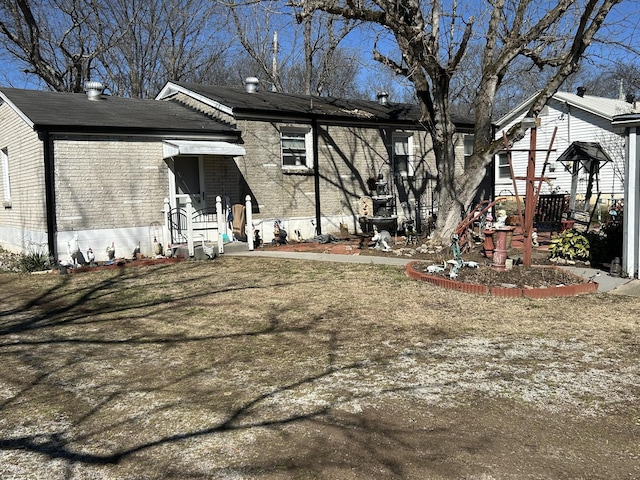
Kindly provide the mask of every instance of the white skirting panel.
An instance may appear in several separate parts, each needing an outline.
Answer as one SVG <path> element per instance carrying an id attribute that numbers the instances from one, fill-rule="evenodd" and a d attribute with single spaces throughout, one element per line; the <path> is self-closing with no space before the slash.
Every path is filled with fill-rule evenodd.
<path id="1" fill-rule="evenodd" d="M 48 250 L 46 231 L 37 231 L 14 227 L 0 226 L 0 247 L 8 251 L 15 253 L 29 253 L 42 252 L 46 253 Z"/>
<path id="2" fill-rule="evenodd" d="M 121 258 L 132 259 L 135 248 L 139 241 L 141 254 L 148 257 L 154 256 L 153 243 L 154 237 L 166 247 L 166 242 L 163 236 L 163 228 L 159 226 L 142 226 L 140 227 L 91 230 L 84 230 L 57 232 L 56 241 L 58 256 L 58 261 L 70 260 L 68 252 L 68 243 L 72 241 L 74 235 L 78 235 L 78 243 L 81 251 L 86 258 L 86 252 L 90 247 L 93 251 L 96 261 L 108 261 L 107 248 L 113 243 L 115 247 L 115 258 Z"/>

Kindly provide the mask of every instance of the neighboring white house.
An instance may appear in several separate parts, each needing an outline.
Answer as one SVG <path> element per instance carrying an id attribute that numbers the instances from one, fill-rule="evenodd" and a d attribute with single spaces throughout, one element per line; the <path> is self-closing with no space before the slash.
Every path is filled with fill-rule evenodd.
<path id="1" fill-rule="evenodd" d="M 611 123 L 614 116 L 638 111 L 635 104 L 622 100 L 585 95 L 584 89 L 579 89 L 579 93 L 557 92 L 537 118 L 536 169 L 535 176 L 540 177 L 547 155 L 546 150 L 552 148 L 544 176 L 549 179 L 541 185 L 541 193 L 560 193 L 573 194 L 572 202 L 579 199 L 574 208 L 579 208 L 587 193 L 590 171 L 586 168 L 592 163 L 599 163 L 599 172 L 593 175 L 591 202 L 595 201 L 600 192 L 600 203 L 624 196 L 624 138 L 614 130 Z M 525 180 L 518 180 L 514 190 L 507 153 L 499 153 L 495 162 L 495 196 L 509 196 L 514 194 L 525 195 Z M 524 138 L 510 147 L 513 167 L 515 177 L 525 178 L 530 142 L 530 130 Z M 511 126 L 524 118 L 533 101 L 533 97 L 497 121 L 496 126 L 496 138 L 500 138 Z M 585 159 L 577 163 L 583 167 L 574 175 L 574 162 L 561 160 L 565 158 L 581 158 Z M 550 144 L 556 127 L 555 140 Z"/>
<path id="2" fill-rule="evenodd" d="M 625 180 L 623 228 L 623 250 L 622 265 L 623 275 L 638 278 L 640 269 L 640 113 L 616 116 L 613 120 L 613 127 L 624 135 L 625 141 L 625 170 L 627 174 Z"/>

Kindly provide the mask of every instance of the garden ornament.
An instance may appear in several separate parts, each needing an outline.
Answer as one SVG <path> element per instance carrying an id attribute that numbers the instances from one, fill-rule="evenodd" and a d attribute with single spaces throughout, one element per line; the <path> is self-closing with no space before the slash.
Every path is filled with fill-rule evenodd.
<path id="1" fill-rule="evenodd" d="M 392 250 L 390 246 L 392 239 L 390 233 L 386 230 L 378 231 L 374 225 L 374 235 L 371 240 L 375 242 L 375 246 L 372 248 L 384 251 L 384 252 L 388 252 Z"/>

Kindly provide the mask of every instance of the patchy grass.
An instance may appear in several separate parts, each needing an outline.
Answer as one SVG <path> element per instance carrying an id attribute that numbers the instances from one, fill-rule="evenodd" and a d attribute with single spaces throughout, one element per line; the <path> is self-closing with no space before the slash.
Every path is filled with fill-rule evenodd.
<path id="1" fill-rule="evenodd" d="M 0 478 L 226 478 L 615 478 L 640 476 L 638 438 L 640 432 L 639 299 L 601 294 L 543 300 L 505 299 L 461 294 L 406 279 L 400 267 L 224 257 L 213 262 L 189 262 L 68 275 L 0 274 Z"/>

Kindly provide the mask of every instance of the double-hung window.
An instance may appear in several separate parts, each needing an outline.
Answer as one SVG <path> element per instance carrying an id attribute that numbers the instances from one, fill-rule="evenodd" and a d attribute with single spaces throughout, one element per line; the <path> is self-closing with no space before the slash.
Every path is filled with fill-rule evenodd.
<path id="1" fill-rule="evenodd" d="M 414 171 L 413 144 L 413 138 L 412 134 L 406 133 L 393 133 L 393 160 L 394 170 L 396 174 L 402 177 L 413 177 L 415 172 Z"/>
<path id="2" fill-rule="evenodd" d="M 3 199 L 5 208 L 11 207 L 11 198 L 10 181 L 8 159 L 8 148 L 4 148 L 0 150 L 0 173 L 2 177 Z"/>
<path id="3" fill-rule="evenodd" d="M 473 152 L 474 142 L 474 135 L 464 135 L 463 143 L 464 147 L 464 166 L 465 170 L 467 169 Z"/>
<path id="4" fill-rule="evenodd" d="M 312 142 L 312 138 L 310 129 L 296 128 L 283 128 L 281 131 L 281 149 L 282 167 L 286 169 L 305 169 L 312 168 L 313 164 Z"/>
<path id="5" fill-rule="evenodd" d="M 503 152 L 498 154 L 498 179 L 511 179 L 511 171 L 508 156 L 508 154 Z"/>

